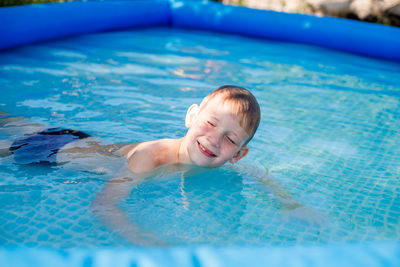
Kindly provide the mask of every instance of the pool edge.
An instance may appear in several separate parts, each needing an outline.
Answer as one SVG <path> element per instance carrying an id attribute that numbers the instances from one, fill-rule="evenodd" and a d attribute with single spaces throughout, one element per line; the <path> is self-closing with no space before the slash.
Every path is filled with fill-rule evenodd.
<path id="1" fill-rule="evenodd" d="M 246 246 L 241 247 L 235 246 L 222 247 L 216 246 L 199 246 L 159 248 L 147 247 L 117 248 L 98 248 L 90 249 L 84 248 L 66 249 L 62 250 L 47 248 L 20 248 L 0 249 L 0 262 L 2 266 L 110 266 L 227 266 L 231 267 L 238 266 L 339 266 L 400 266 L 400 242 L 368 242 L 366 243 L 342 243 L 315 245 L 275 246 L 256 247 Z"/>
<path id="2" fill-rule="evenodd" d="M 326 17 L 252 9 L 244 7 L 223 5 L 219 3 L 203 1 L 185 1 L 153 0 L 145 1 L 84 2 L 74 2 L 5 7 L 0 8 L 0 51 L 6 49 L 28 44 L 76 35 L 86 34 L 95 32 L 154 26 L 167 26 L 208 30 L 224 32 L 276 40 L 300 43 L 318 46 L 365 56 L 400 62 L 400 28 L 338 18 Z M 29 24 L 25 21 L 35 21 Z"/>

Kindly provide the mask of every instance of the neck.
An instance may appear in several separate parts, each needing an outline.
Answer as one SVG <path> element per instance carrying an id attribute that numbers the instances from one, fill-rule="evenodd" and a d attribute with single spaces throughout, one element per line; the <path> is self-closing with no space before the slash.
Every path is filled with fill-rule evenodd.
<path id="1" fill-rule="evenodd" d="M 187 146 L 185 144 L 185 137 L 182 138 L 178 139 L 177 140 L 176 146 L 175 152 L 176 150 L 176 157 L 175 155 L 176 163 L 179 164 L 190 164 L 191 162 L 189 157 L 188 152 L 186 149 Z"/>

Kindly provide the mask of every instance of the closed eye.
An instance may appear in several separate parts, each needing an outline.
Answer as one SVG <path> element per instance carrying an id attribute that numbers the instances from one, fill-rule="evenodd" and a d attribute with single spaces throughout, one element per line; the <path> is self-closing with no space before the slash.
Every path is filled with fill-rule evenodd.
<path id="1" fill-rule="evenodd" d="M 215 127 L 215 124 L 209 121 L 206 122 L 213 127 Z"/>
<path id="2" fill-rule="evenodd" d="M 236 145 L 236 142 L 234 140 L 227 136 L 228 141 L 233 144 Z"/>

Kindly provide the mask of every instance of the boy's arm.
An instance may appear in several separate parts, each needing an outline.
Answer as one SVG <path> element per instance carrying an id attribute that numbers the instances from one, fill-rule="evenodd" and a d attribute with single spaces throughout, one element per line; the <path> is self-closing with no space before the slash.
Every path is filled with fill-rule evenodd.
<path id="1" fill-rule="evenodd" d="M 326 220 L 325 216 L 318 212 L 306 206 L 291 196 L 291 194 L 282 187 L 279 182 L 272 178 L 268 172 L 268 170 L 263 167 L 248 166 L 240 162 L 233 165 L 236 170 L 242 173 L 246 173 L 255 178 L 263 185 L 265 185 L 268 189 L 278 201 L 280 205 L 280 209 L 284 212 L 283 216 L 285 220 L 295 219 L 304 221 L 310 224 L 316 224 L 321 226 L 325 224 Z"/>
<path id="2" fill-rule="evenodd" d="M 280 209 L 287 210 L 291 210 L 299 208 L 305 206 L 299 202 L 294 198 L 281 186 L 279 182 L 271 178 L 270 173 L 269 175 L 268 170 L 263 167 L 245 165 L 244 163 L 239 162 L 231 166 L 239 172 L 248 174 L 252 177 L 257 179 L 261 184 L 266 186 L 267 188 L 279 202 L 281 205 Z"/>
<path id="3" fill-rule="evenodd" d="M 145 233 L 140 227 L 130 220 L 125 211 L 119 208 L 119 203 L 129 197 L 131 190 L 148 177 L 154 175 L 155 171 L 151 172 L 133 173 L 129 170 L 128 166 L 124 166 L 113 179 L 109 180 L 104 187 L 101 193 L 98 194 L 92 204 L 92 209 L 96 216 L 109 228 L 116 232 L 121 236 L 135 244 L 147 246 L 164 245 L 162 241 L 152 233 Z M 142 161 L 143 165 L 147 163 Z M 151 161 L 151 157 L 147 159 Z"/>

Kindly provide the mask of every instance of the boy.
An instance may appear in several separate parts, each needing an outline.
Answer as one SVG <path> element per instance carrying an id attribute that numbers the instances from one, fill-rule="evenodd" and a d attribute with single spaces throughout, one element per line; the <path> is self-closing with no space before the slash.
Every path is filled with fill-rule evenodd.
<path id="1" fill-rule="evenodd" d="M 118 230 L 119 234 L 135 243 L 145 245 L 164 244 L 150 233 L 145 233 L 132 223 L 126 215 L 117 205 L 121 201 L 129 196 L 131 189 L 146 177 L 155 175 L 158 173 L 181 172 L 182 176 L 191 173 L 202 171 L 206 168 L 218 167 L 227 162 L 235 163 L 245 156 L 250 151 L 246 145 L 254 135 L 260 122 L 260 108 L 254 96 L 246 89 L 235 86 L 221 86 L 205 97 L 199 106 L 194 104 L 188 108 L 184 125 L 189 128 L 185 136 L 179 139 L 164 139 L 133 144 L 122 147 L 119 152 L 126 158 L 128 172 L 122 168 L 116 178 L 108 182 L 102 193 L 98 195 L 93 204 L 93 209 L 107 226 L 114 229 Z"/>
<path id="2" fill-rule="evenodd" d="M 1 129 L 25 135 L 2 149 L 3 156 L 13 154 L 15 161 L 20 164 L 39 163 L 63 163 L 65 167 L 70 167 L 105 172 L 112 162 L 120 161 L 121 157 L 126 158 L 126 166 L 120 169 L 115 177 L 106 184 L 102 193 L 98 195 L 93 204 L 93 209 L 108 226 L 119 231 L 122 236 L 136 243 L 143 244 L 152 244 L 158 238 L 152 237 L 148 240 L 143 232 L 130 222 L 123 211 L 118 208 L 117 204 L 122 200 L 127 197 L 134 186 L 146 177 L 154 176 L 160 173 L 179 172 L 186 175 L 222 165 L 227 162 L 235 163 L 246 155 L 249 149 L 246 145 L 251 139 L 256 131 L 260 121 L 260 108 L 254 96 L 246 89 L 235 86 L 221 86 L 205 97 L 199 106 L 195 104 L 189 107 L 186 115 L 185 124 L 189 129 L 184 137 L 177 139 L 164 139 L 131 144 L 123 144 L 105 145 L 83 132 L 57 128 L 47 129 L 41 125 L 35 125 L 22 118 L 14 118 L 0 112 L 0 124 L 8 126 Z M 27 137 L 26 133 L 37 132 Z"/>
<path id="3" fill-rule="evenodd" d="M 105 145 L 85 133 L 64 129 L 50 129 L 44 130 L 43 126 L 30 124 L 23 120 L 14 122 L 14 128 L 25 129 L 30 127 L 40 133 L 15 141 L 7 150 L 8 154 L 13 153 L 15 161 L 22 163 L 64 163 L 66 167 L 70 166 L 92 170 L 96 167 L 95 171 L 108 172 L 107 168 L 115 162 L 121 162 L 121 156 L 126 163 L 104 187 L 102 192 L 93 201 L 92 208 L 95 213 L 107 226 L 134 243 L 144 245 L 160 245 L 164 243 L 151 233 L 147 233 L 131 222 L 125 212 L 118 207 L 119 202 L 128 197 L 133 187 L 147 177 L 174 172 L 180 172 L 182 177 L 222 165 L 227 162 L 235 163 L 248 154 L 249 149 L 247 145 L 254 135 L 260 122 L 260 108 L 254 96 L 246 89 L 235 86 L 222 86 L 215 90 L 205 97 L 199 106 L 194 104 L 188 108 L 184 125 L 189 128 L 185 136 L 179 139 L 164 139 L 131 144 L 122 143 L 111 145 Z M 289 195 L 264 173 L 263 177 L 257 177 L 267 184 L 277 198 L 289 209 L 296 209 L 304 207 L 292 199 Z M 0 125 L 16 119 L 8 118 L 3 112 Z"/>

